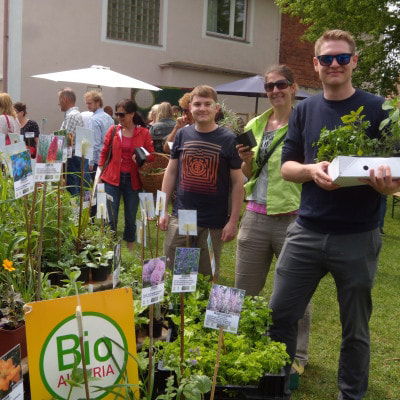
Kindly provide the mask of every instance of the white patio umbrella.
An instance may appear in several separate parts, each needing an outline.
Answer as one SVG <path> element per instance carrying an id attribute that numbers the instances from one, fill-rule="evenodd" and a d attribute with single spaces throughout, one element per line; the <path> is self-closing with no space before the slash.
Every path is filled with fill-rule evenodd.
<path id="1" fill-rule="evenodd" d="M 130 88 L 143 89 L 154 91 L 160 91 L 162 89 L 142 81 L 114 71 L 107 67 L 96 65 L 92 65 L 91 67 L 87 68 L 64 71 L 44 74 L 34 75 L 31 77 L 46 79 L 58 82 L 81 83 L 89 85 Z"/>

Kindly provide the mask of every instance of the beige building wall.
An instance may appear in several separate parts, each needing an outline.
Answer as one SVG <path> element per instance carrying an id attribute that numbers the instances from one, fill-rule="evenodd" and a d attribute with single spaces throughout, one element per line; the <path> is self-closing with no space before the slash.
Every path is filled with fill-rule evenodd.
<path id="1" fill-rule="evenodd" d="M 59 128 L 63 115 L 58 108 L 57 91 L 66 86 L 72 87 L 76 92 L 81 111 L 85 110 L 82 96 L 86 90 L 85 85 L 49 81 L 30 77 L 36 74 L 89 67 L 94 64 L 108 66 L 114 70 L 158 86 L 179 87 L 191 87 L 203 83 L 211 86 L 243 78 L 252 74 L 262 73 L 266 66 L 278 61 L 280 29 L 280 13 L 272 0 L 248 0 L 248 33 L 246 42 L 218 38 L 206 35 L 206 10 L 207 0 L 161 0 L 162 5 L 160 26 L 161 46 L 146 46 L 106 39 L 107 0 L 12 0 L 10 12 L 15 19 L 10 35 L 16 45 L 11 50 L 9 91 L 15 101 L 21 100 L 27 103 L 29 116 L 40 124 L 45 119 L 46 132 Z M 237 112 L 250 113 L 254 111 L 255 98 L 225 96 L 227 104 Z M 130 96 L 130 89 L 103 88 L 105 103 L 113 106 L 120 98 Z M 260 100 L 260 111 L 267 106 L 265 100 Z M 185 69 L 189 66 L 197 70 Z"/>

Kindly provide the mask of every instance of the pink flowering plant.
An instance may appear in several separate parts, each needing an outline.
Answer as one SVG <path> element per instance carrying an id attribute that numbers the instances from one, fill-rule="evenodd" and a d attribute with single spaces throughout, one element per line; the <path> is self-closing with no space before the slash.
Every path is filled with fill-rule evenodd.
<path id="1" fill-rule="evenodd" d="M 164 278 L 166 265 L 166 261 L 165 257 L 160 257 L 156 258 L 145 260 L 143 265 L 142 276 L 143 287 L 147 287 L 154 286 L 158 285 L 164 282 Z"/>

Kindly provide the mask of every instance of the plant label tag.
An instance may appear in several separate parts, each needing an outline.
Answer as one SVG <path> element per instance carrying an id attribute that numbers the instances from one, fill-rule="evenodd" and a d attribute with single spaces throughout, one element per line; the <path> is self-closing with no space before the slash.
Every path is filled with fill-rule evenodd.
<path id="1" fill-rule="evenodd" d="M 32 170 L 31 159 L 29 151 L 26 148 L 23 142 L 17 143 L 6 146 L 7 154 L 9 158 L 10 171 L 14 181 L 14 190 L 15 198 L 19 198 L 24 196 L 34 191 L 34 176 Z"/>
<path id="2" fill-rule="evenodd" d="M 0 370 L 4 377 L 1 381 L 2 385 L 0 389 L 1 391 L 0 395 L 0 399 L 9 400 L 20 400 L 24 399 L 23 381 L 21 363 L 21 356 L 20 343 L 3 355 L 0 355 Z M 2 394 L 4 394 L 4 398 Z"/>
<path id="3" fill-rule="evenodd" d="M 58 182 L 61 177 L 62 167 L 62 163 L 37 163 L 37 161 L 35 165 L 34 176 L 35 182 Z"/>
<path id="4" fill-rule="evenodd" d="M 200 255 L 200 248 L 189 248 L 177 247 L 175 253 L 175 257 L 173 274 L 172 289 L 172 293 L 189 292 L 194 292 L 196 289 L 199 265 Z"/>
<path id="5" fill-rule="evenodd" d="M 107 202 L 107 194 L 103 192 L 98 192 L 97 195 L 97 209 L 96 218 L 101 219 L 108 221 Z"/>
<path id="6" fill-rule="evenodd" d="M 166 207 L 166 193 L 161 191 L 157 190 L 156 205 L 156 207 L 155 214 L 161 218 L 165 217 Z"/>
<path id="7" fill-rule="evenodd" d="M 97 186 L 97 193 L 105 193 L 105 184 L 103 183 L 98 183 Z"/>
<path id="8" fill-rule="evenodd" d="M 91 160 L 93 159 L 94 135 L 94 132 L 90 129 L 82 127 L 76 127 L 75 144 L 75 156 L 82 157 Z"/>
<path id="9" fill-rule="evenodd" d="M 148 192 L 141 192 L 143 193 L 139 193 L 139 197 L 141 205 L 141 208 L 145 209 L 147 217 L 147 218 L 151 219 L 155 217 L 154 200 L 153 194 Z"/>
<path id="10" fill-rule="evenodd" d="M 197 210 L 178 210 L 178 214 L 179 232 L 180 235 L 186 235 L 197 236 Z"/>
<path id="11" fill-rule="evenodd" d="M 222 327 L 225 332 L 233 333 L 237 333 L 240 316 L 245 294 L 245 291 L 240 289 L 214 284 L 213 284 L 208 302 L 204 324 L 204 327 L 215 329 Z"/>
<path id="12" fill-rule="evenodd" d="M 161 302 L 163 300 L 165 287 L 164 282 L 165 277 L 166 261 L 166 256 L 150 259 L 144 261 L 142 272 L 142 288 L 141 303 L 142 307 Z"/>
<path id="13" fill-rule="evenodd" d="M 208 229 L 207 241 L 207 245 L 210 259 L 210 264 L 213 278 L 214 276 L 215 278 L 216 267 L 215 254 L 213 248 L 211 236 L 210 232 Z"/>
<path id="14" fill-rule="evenodd" d="M 141 220 L 140 219 L 136 219 L 136 241 L 138 244 L 142 244 L 145 248 L 147 247 L 146 228 L 146 227 L 145 223 Z"/>

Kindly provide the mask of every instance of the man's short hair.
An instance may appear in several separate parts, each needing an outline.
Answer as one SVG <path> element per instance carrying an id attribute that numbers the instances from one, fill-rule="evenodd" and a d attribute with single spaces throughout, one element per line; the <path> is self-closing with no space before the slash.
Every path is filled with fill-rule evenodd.
<path id="1" fill-rule="evenodd" d="M 208 98 L 212 98 L 216 103 L 218 101 L 216 92 L 212 87 L 205 85 L 199 85 L 194 88 L 190 94 L 190 101 L 191 103 L 194 97 L 195 96 Z"/>
<path id="2" fill-rule="evenodd" d="M 86 100 L 90 99 L 96 103 L 98 103 L 100 107 L 103 107 L 103 100 L 102 93 L 99 92 L 95 90 L 92 90 L 85 93 L 84 96 L 85 101 L 88 101 Z"/>
<path id="3" fill-rule="evenodd" d="M 323 42 L 330 40 L 334 40 L 338 41 L 341 40 L 347 42 L 350 48 L 351 54 L 355 54 L 356 50 L 356 46 L 355 41 L 353 37 L 349 32 L 337 29 L 331 30 L 326 31 L 319 37 L 315 43 L 315 56 L 320 55 L 320 49 Z"/>
<path id="4" fill-rule="evenodd" d="M 65 88 L 58 92 L 59 97 L 63 97 L 62 98 L 67 100 L 70 103 L 75 104 L 76 102 L 76 96 L 74 92 L 71 88 Z"/>

